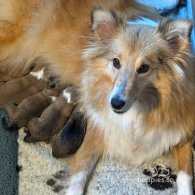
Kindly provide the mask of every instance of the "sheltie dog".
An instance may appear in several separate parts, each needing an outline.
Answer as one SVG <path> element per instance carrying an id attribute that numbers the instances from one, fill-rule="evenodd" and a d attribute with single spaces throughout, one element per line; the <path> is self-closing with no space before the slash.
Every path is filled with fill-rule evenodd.
<path id="1" fill-rule="evenodd" d="M 67 194 L 83 194 L 85 185 L 100 157 L 106 157 L 118 159 L 138 165 L 144 162 L 149 161 L 167 152 L 172 152 L 175 158 L 178 169 L 177 181 L 178 191 L 178 195 L 192 195 L 192 153 L 191 148 L 193 131 L 195 123 L 195 63 L 190 48 L 190 35 L 192 27 L 191 23 L 187 20 L 179 21 L 173 21 L 169 20 L 163 21 L 155 28 L 147 25 L 131 24 L 127 25 L 126 19 L 115 11 L 98 8 L 93 10 L 92 19 L 92 27 L 93 33 L 89 38 L 89 44 L 83 51 L 83 58 L 85 61 L 85 70 L 82 77 L 81 90 L 81 103 L 88 118 L 88 123 L 87 132 L 83 143 L 80 148 L 70 161 L 74 174 L 71 179 Z"/>
<path id="2" fill-rule="evenodd" d="M 127 24 L 127 19 L 134 19 L 140 16 L 147 17 L 159 21 L 160 18 L 153 9 L 148 8 L 131 0 L 74 0 L 70 1 L 64 0 L 9 0 L 5 1 L 1 0 L 0 15 L 0 71 L 17 75 L 28 70 L 31 64 L 38 61 L 49 65 L 56 74 L 60 75 L 62 80 L 80 88 L 80 103 L 82 111 L 87 117 L 88 125 L 84 141 L 78 151 L 66 161 L 70 162 L 72 174 L 69 187 L 67 191 L 68 195 L 76 195 L 83 194 L 88 180 L 99 159 L 107 157 L 119 159 L 134 164 L 140 164 L 153 159 L 167 152 L 173 152 L 178 168 L 177 182 L 179 195 L 192 195 L 192 162 L 191 143 L 195 119 L 194 115 L 195 107 L 195 66 L 194 59 L 190 50 L 190 36 L 192 25 L 188 20 L 176 21 L 161 21 L 156 28 L 146 25 Z M 91 27 L 89 29 L 91 13 Z"/>

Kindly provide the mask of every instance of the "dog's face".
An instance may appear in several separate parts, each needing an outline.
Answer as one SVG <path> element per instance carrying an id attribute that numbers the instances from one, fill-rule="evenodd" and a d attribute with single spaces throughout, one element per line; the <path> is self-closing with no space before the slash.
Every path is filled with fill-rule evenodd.
<path id="1" fill-rule="evenodd" d="M 156 28 L 144 25 L 127 25 L 127 21 L 123 17 L 112 11 L 100 9 L 94 9 L 92 16 L 92 27 L 93 33 L 89 47 L 84 50 L 84 58 L 87 59 L 87 65 L 86 78 L 83 83 L 86 89 L 87 100 L 97 109 L 107 106 L 117 113 L 124 113 L 128 111 L 134 103 L 145 104 L 152 107 L 157 106 L 162 100 L 163 96 L 170 95 L 172 90 L 182 83 L 186 78 L 185 70 L 188 66 L 184 59 L 188 55 L 189 45 L 189 38 L 191 30 L 191 23 L 188 21 L 179 21 L 175 22 L 169 21 L 163 22 Z"/>

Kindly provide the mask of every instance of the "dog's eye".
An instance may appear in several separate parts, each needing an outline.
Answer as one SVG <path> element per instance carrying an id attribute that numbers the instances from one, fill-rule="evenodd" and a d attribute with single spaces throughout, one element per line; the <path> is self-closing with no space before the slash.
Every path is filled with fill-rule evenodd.
<path id="1" fill-rule="evenodd" d="M 119 59 L 115 58 L 113 60 L 113 66 L 117 69 L 119 69 L 121 66 Z"/>
<path id="2" fill-rule="evenodd" d="M 146 64 L 144 64 L 139 67 L 141 68 L 138 68 L 137 72 L 138 74 L 142 74 L 148 72 L 150 70 L 150 66 Z"/>

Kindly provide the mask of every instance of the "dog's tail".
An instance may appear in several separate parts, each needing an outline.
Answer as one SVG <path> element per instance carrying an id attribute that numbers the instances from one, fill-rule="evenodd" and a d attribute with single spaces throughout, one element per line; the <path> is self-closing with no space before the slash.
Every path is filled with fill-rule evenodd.
<path id="1" fill-rule="evenodd" d="M 149 18 L 156 21 L 160 21 L 162 18 L 162 16 L 158 13 L 156 9 L 152 7 L 144 5 L 135 1 L 136 0 L 115 0 L 116 2 L 116 6 L 118 10 L 122 13 L 125 13 L 126 17 L 131 20 L 135 19 L 139 17 L 144 17 Z"/>

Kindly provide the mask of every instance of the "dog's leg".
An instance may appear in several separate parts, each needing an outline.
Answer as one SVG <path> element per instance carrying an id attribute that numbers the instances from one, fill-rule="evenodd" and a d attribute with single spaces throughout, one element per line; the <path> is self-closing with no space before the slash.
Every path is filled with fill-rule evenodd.
<path id="1" fill-rule="evenodd" d="M 69 195 L 82 195 L 84 192 L 87 181 L 88 182 L 89 178 L 91 175 L 93 170 L 102 154 L 103 148 L 103 136 L 101 135 L 101 131 L 99 131 L 93 127 L 89 124 L 88 128 L 85 138 L 83 143 L 75 155 L 70 158 L 70 164 L 72 172 L 72 176 L 70 180 L 69 187 L 66 194 Z M 89 127 L 90 126 L 93 128 Z"/>
<path id="2" fill-rule="evenodd" d="M 176 163 L 178 169 L 177 180 L 177 184 L 178 190 L 177 195 L 193 195 L 192 178 L 192 142 L 191 140 L 182 145 L 180 145 L 175 148 L 173 152 Z"/>

